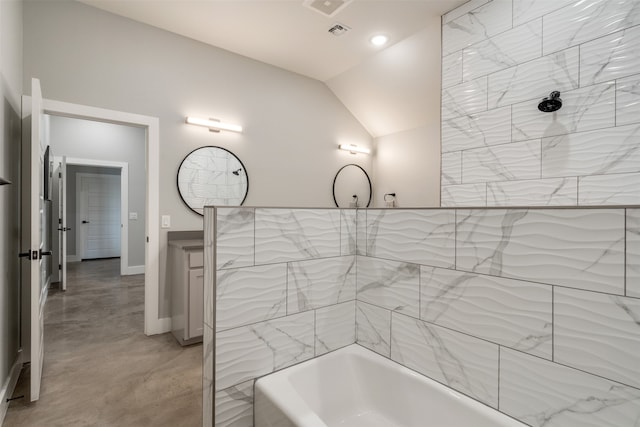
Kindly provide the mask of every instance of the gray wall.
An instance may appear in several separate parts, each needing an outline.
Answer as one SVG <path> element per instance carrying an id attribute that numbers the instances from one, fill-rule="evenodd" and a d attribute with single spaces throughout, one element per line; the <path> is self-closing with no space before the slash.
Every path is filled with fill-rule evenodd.
<path id="1" fill-rule="evenodd" d="M 20 248 L 19 233 L 19 166 L 21 133 L 20 112 L 20 97 L 22 93 L 22 3 L 18 1 L 4 1 L 0 2 L 0 177 L 12 181 L 11 185 L 0 186 L 0 384 L 4 383 L 17 356 L 20 344 L 19 317 L 20 298 L 19 289 L 20 283 L 18 253 Z"/>
<path id="2" fill-rule="evenodd" d="M 217 145 L 231 150 L 242 160 L 248 170 L 250 186 L 246 205 L 295 206 L 332 206 L 332 179 L 340 167 L 347 163 L 357 162 L 370 172 L 371 162 L 369 156 L 355 156 L 336 150 L 339 142 L 371 146 L 371 137 L 325 85 L 320 82 L 75 2 L 63 1 L 30 1 L 25 4 L 24 77 L 26 82 L 33 76 L 41 79 L 44 97 L 64 101 L 160 117 L 161 178 L 160 213 L 172 215 L 172 230 L 202 229 L 202 218 L 189 210 L 180 199 L 176 185 L 177 168 L 186 154 L 200 146 Z M 183 123 L 187 115 L 218 118 L 244 125 L 243 134 L 224 132 L 217 134 Z M 160 317 L 168 316 L 168 293 L 164 288 L 165 269 L 160 269 Z M 166 265 L 166 229 L 161 231 L 160 265 Z"/>
<path id="3" fill-rule="evenodd" d="M 145 199 L 146 183 L 145 160 L 145 130 L 141 128 L 92 121 L 50 116 L 49 121 L 49 134 L 51 147 L 56 156 L 64 155 L 76 158 L 124 162 L 129 164 L 129 212 L 138 212 L 138 220 L 129 220 L 129 251 L 128 262 L 129 266 L 135 266 L 144 265 L 145 241 Z M 75 209 L 72 215 L 69 211 L 68 225 L 73 228 L 67 238 L 68 246 L 68 254 L 75 254 Z M 75 207 L 75 175 L 68 177 L 67 198 L 68 208 Z"/>

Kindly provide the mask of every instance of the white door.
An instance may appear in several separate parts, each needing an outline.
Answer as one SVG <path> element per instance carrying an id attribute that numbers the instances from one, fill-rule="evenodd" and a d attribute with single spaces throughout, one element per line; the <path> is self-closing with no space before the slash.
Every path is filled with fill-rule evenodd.
<path id="1" fill-rule="evenodd" d="M 67 159 L 66 156 L 63 156 L 60 168 L 59 180 L 60 190 L 60 210 L 59 214 L 61 219 L 60 224 L 61 233 L 60 238 L 61 267 L 60 274 L 61 289 L 66 292 L 67 288 L 67 232 L 69 229 L 67 225 L 67 217 L 66 213 L 67 205 L 67 167 L 66 163 Z"/>
<path id="2" fill-rule="evenodd" d="M 23 346 L 25 357 L 30 362 L 30 401 L 39 400 L 43 363 L 43 313 L 47 295 L 47 290 L 44 264 L 42 260 L 44 253 L 42 236 L 45 230 L 44 199 L 44 153 L 46 148 L 42 136 L 42 98 L 39 81 L 32 78 L 32 91 L 31 100 L 23 98 L 23 113 L 22 200 L 22 250 L 20 255 L 22 260 L 22 285 L 25 302 L 23 306 L 26 311 L 23 320 Z"/>
<path id="3" fill-rule="evenodd" d="M 121 226 L 120 189 L 120 175 L 79 174 L 80 202 L 81 254 L 82 259 L 91 259 L 121 257 Z"/>

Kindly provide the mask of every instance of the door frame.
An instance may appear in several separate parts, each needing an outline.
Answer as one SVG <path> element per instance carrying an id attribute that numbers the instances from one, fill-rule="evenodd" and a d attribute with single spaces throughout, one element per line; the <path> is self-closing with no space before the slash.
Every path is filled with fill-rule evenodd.
<path id="1" fill-rule="evenodd" d="M 146 201 L 145 222 L 147 242 L 145 252 L 145 288 L 144 333 L 149 336 L 170 331 L 171 325 L 171 317 L 159 318 L 159 259 L 160 255 L 159 204 L 159 118 L 119 111 L 81 105 L 47 99 L 43 99 L 43 108 L 45 114 L 139 127 L 146 129 L 146 148 L 145 152 L 146 166 Z"/>

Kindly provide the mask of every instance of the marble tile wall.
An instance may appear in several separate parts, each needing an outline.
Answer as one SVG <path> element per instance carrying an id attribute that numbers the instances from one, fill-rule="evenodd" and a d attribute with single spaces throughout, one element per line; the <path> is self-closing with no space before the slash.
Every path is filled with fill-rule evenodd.
<path id="1" fill-rule="evenodd" d="M 366 248 L 357 255 L 356 335 L 357 343 L 534 427 L 637 426 L 640 414 L 640 210 L 615 208 L 558 208 L 464 209 L 443 209 L 358 211 L 358 219 L 367 225 L 357 244 Z"/>
<path id="2" fill-rule="evenodd" d="M 640 53 L 640 6 L 637 0 L 474 0 L 443 16 L 442 65 L 442 157 L 441 206 L 543 206 L 640 205 Z M 555 113 L 541 113 L 536 105 L 553 90 L 561 91 L 564 106 Z"/>

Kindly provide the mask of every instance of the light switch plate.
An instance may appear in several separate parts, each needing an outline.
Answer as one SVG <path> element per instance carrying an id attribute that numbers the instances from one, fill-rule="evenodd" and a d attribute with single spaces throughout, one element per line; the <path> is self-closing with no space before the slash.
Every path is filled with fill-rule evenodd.
<path id="1" fill-rule="evenodd" d="M 170 215 L 162 215 L 161 222 L 161 227 L 164 228 L 170 228 L 171 224 L 171 219 Z"/>
<path id="2" fill-rule="evenodd" d="M 138 218 L 138 213 L 136 212 L 130 212 L 129 215 L 129 219 L 132 220 L 137 220 Z"/>

